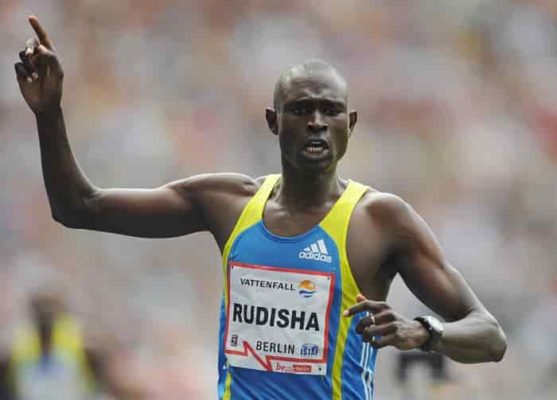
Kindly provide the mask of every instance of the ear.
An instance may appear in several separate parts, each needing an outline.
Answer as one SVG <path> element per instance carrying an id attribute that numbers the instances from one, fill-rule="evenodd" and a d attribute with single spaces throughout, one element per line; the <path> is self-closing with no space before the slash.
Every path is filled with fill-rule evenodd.
<path id="1" fill-rule="evenodd" d="M 278 135 L 277 114 L 275 110 L 268 107 L 266 109 L 265 117 L 269 128 L 273 134 Z"/>
<path id="2" fill-rule="evenodd" d="M 348 133 L 350 137 L 355 127 L 355 125 L 357 121 L 357 111 L 353 110 L 349 112 L 349 131 Z"/>

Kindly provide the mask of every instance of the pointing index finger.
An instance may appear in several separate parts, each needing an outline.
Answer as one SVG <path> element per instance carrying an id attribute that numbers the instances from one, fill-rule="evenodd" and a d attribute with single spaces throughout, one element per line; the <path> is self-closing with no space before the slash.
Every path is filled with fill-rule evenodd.
<path id="1" fill-rule="evenodd" d="M 42 26 L 39 21 L 37 17 L 31 15 L 28 19 L 39 40 L 39 42 L 47 48 L 51 50 L 53 50 L 53 46 L 51 41 L 50 40 L 46 31 Z"/>

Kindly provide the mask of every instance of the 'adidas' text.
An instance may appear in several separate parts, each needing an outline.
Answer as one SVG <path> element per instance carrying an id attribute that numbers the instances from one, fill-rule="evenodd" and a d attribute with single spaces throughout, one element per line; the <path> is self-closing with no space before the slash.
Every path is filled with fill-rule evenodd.
<path id="1" fill-rule="evenodd" d="M 333 262 L 332 261 L 332 257 L 328 255 L 328 252 L 323 239 L 318 240 L 302 250 L 299 254 L 299 258 L 303 259 L 307 259 L 321 261 L 329 263 Z"/>

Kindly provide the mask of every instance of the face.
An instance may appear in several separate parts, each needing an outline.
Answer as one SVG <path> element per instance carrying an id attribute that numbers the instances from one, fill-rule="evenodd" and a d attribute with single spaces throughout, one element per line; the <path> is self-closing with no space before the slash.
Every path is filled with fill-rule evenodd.
<path id="1" fill-rule="evenodd" d="M 345 82 L 332 69 L 313 73 L 306 72 L 295 74 L 283 84 L 276 110 L 268 109 L 266 116 L 269 127 L 274 134 L 278 135 L 283 163 L 283 167 L 288 166 L 300 171 L 314 173 L 333 169 L 346 151 L 348 139 L 354 128 L 357 116 L 355 111 L 348 113 L 347 108 L 347 91 Z"/>

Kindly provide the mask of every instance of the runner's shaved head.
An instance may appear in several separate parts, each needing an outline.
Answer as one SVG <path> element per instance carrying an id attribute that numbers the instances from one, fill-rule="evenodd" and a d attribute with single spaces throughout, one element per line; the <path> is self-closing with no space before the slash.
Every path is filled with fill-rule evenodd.
<path id="1" fill-rule="evenodd" d="M 274 102 L 274 109 L 278 111 L 283 101 L 285 92 L 287 91 L 293 81 L 302 78 L 307 78 L 322 74 L 333 74 L 338 80 L 341 85 L 346 89 L 347 85 L 345 80 L 341 74 L 329 63 L 320 59 L 309 59 L 301 63 L 290 67 L 282 72 L 275 86 L 273 104 Z"/>

